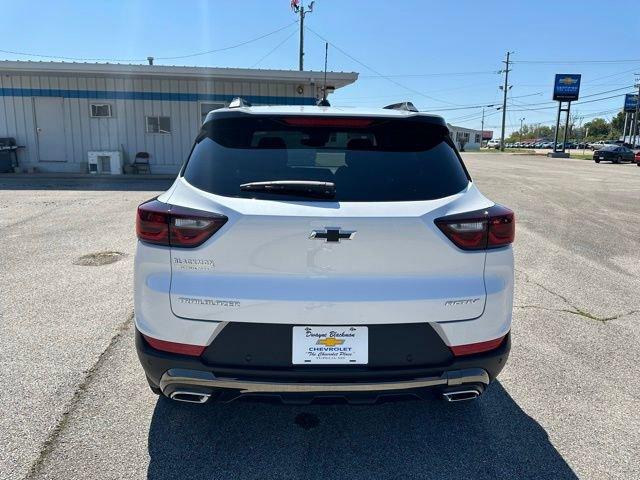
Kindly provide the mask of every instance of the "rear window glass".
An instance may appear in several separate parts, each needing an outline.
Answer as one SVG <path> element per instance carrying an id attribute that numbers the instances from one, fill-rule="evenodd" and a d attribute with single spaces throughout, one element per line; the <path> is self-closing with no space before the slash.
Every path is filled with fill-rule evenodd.
<path id="1" fill-rule="evenodd" d="M 418 119 L 383 119 L 319 117 L 241 117 L 215 119 L 204 125 L 184 170 L 184 177 L 190 184 L 205 191 L 224 196 L 278 200 L 331 201 L 405 201 L 428 200 L 445 197 L 461 191 L 468 185 L 469 178 L 449 138 L 447 128 Z M 331 182 L 335 184 L 335 197 L 327 200 L 313 199 L 299 195 L 288 195 L 240 190 L 240 184 L 277 180 Z"/>

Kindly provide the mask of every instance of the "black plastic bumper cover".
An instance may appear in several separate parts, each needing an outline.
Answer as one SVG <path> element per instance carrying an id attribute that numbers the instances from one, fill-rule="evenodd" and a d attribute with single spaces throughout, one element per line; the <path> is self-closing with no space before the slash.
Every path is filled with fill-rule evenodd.
<path id="1" fill-rule="evenodd" d="M 277 368 L 269 367 L 245 366 L 241 367 L 216 365 L 210 363 L 201 357 L 193 357 L 169 353 L 157 350 L 151 347 L 136 329 L 136 347 L 138 356 L 146 374 L 152 384 L 159 386 L 162 376 L 170 369 L 196 370 L 211 373 L 216 376 L 251 381 L 310 383 L 317 382 L 355 383 L 374 382 L 393 382 L 425 377 L 439 376 L 453 370 L 484 369 L 492 382 L 503 368 L 507 360 L 510 349 L 510 334 L 498 348 L 489 352 L 461 357 L 450 357 L 445 362 L 434 365 L 411 366 L 405 367 L 358 366 L 350 365 L 330 367 L 324 366 L 290 366 Z"/>

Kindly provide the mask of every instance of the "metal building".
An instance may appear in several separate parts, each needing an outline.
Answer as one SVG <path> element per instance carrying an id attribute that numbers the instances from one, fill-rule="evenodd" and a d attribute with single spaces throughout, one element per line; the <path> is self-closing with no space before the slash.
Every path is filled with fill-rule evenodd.
<path id="1" fill-rule="evenodd" d="M 324 72 L 221 68 L 50 62 L 1 61 L 0 66 L 0 137 L 14 137 L 18 146 L 17 158 L 20 171 L 87 173 L 89 169 L 88 158 L 100 151 L 120 152 L 123 164 L 133 163 L 138 152 L 148 152 L 151 173 L 175 174 L 187 155 L 204 116 L 211 110 L 222 107 L 232 99 L 239 96 L 254 104 L 313 105 L 321 95 L 324 79 Z M 358 73 L 327 72 L 327 92 L 356 82 Z"/>
<path id="2" fill-rule="evenodd" d="M 468 151 L 479 150 L 481 147 L 483 131 L 448 124 L 450 136 L 460 151 Z"/>

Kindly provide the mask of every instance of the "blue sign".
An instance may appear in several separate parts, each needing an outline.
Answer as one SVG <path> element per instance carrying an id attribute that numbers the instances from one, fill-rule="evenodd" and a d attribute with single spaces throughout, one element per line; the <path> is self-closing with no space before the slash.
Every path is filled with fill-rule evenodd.
<path id="1" fill-rule="evenodd" d="M 635 112 L 638 104 L 638 95 L 636 94 L 626 94 L 625 97 L 624 108 L 624 112 Z"/>
<path id="2" fill-rule="evenodd" d="M 581 76 L 580 74 L 556 74 L 554 85 L 553 100 L 562 101 L 573 101 L 578 99 L 580 86 Z"/>

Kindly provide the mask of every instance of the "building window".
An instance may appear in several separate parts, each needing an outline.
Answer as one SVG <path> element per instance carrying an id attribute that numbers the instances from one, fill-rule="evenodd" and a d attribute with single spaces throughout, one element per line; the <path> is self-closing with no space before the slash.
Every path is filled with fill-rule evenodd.
<path id="1" fill-rule="evenodd" d="M 475 143 L 480 143 L 481 139 L 481 135 L 479 134 L 475 134 Z"/>
<path id="2" fill-rule="evenodd" d="M 170 117 L 164 116 L 146 116 L 146 129 L 147 133 L 161 133 L 166 134 L 171 133 Z"/>
<path id="3" fill-rule="evenodd" d="M 213 102 L 211 103 L 201 103 L 200 105 L 200 109 L 201 123 L 204 123 L 204 121 L 207 115 L 210 111 L 215 110 L 226 107 L 225 103 L 221 102 Z"/>
<path id="4" fill-rule="evenodd" d="M 90 116 L 96 118 L 112 117 L 112 109 L 110 104 L 90 104 Z"/>

